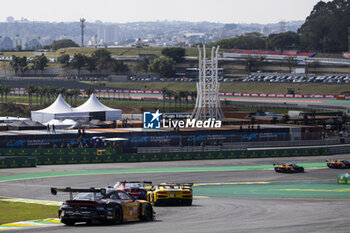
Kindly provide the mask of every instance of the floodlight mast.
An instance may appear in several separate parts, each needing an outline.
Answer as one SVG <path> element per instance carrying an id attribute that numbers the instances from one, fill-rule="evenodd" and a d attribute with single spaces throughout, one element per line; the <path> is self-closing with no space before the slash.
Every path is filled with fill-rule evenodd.
<path id="1" fill-rule="evenodd" d="M 215 48 L 214 46 L 211 51 L 211 58 L 210 60 L 206 58 L 206 49 L 204 44 L 203 49 L 203 55 L 200 47 L 198 45 L 199 57 L 199 66 L 198 70 L 199 76 L 199 81 L 196 86 L 197 86 L 197 94 L 196 105 L 194 110 L 192 114 L 192 118 L 199 120 L 200 119 L 221 119 L 225 117 L 221 109 L 219 95 L 218 69 L 218 55 L 219 47 Z"/>
<path id="2" fill-rule="evenodd" d="M 85 25 L 84 24 L 86 20 L 85 18 L 81 18 L 80 20 L 81 24 L 80 26 L 81 28 L 81 47 L 84 47 L 84 31 Z"/>

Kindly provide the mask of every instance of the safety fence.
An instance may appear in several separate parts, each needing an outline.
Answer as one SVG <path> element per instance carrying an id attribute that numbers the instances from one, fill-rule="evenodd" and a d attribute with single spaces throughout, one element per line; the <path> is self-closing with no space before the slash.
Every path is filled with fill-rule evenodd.
<path id="1" fill-rule="evenodd" d="M 36 165 L 36 159 L 32 157 L 18 156 L 13 156 L 9 157 L 5 156 L 0 156 L 0 169 L 3 168 L 11 168 L 30 167 L 35 167 Z"/>
<path id="2" fill-rule="evenodd" d="M 28 150 L 27 156 L 19 156 L 21 157 L 6 155 L 8 156 L 0 156 L 2 166 L 0 168 L 29 167 L 33 165 L 44 165 L 67 164 L 98 163 L 140 162 L 167 161 L 192 160 L 221 159 L 255 158 L 280 157 L 303 156 L 312 156 L 329 155 L 329 148 L 316 148 L 278 149 L 232 151 L 226 151 L 186 152 L 160 153 L 136 153 L 130 154 L 122 153 L 117 149 L 108 148 L 105 153 L 97 153 L 98 149 L 53 149 L 22 149 L 21 154 Z M 15 155 L 15 152 L 12 148 L 11 155 Z M 1 149 L 2 153 L 5 154 L 4 149 Z"/>

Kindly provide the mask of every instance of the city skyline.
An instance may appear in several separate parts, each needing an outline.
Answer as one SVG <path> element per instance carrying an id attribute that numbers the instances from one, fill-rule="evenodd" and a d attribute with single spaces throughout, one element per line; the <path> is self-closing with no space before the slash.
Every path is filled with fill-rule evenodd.
<path id="1" fill-rule="evenodd" d="M 79 21 L 81 17 L 86 18 L 87 22 L 94 22 L 98 20 L 105 22 L 118 23 L 150 21 L 180 21 L 201 22 L 206 21 L 210 22 L 229 23 L 263 23 L 261 24 L 275 23 L 282 21 L 305 20 L 312 10 L 314 5 L 320 0 L 244 0 L 220 0 L 220 4 L 214 4 L 208 1 L 192 0 L 179 0 L 175 2 L 156 0 L 143 1 L 141 0 L 135 0 L 131 2 L 107 0 L 103 0 L 93 4 L 82 0 L 71 1 L 65 0 L 48 2 L 43 0 L 27 1 L 19 0 L 15 2 L 7 2 L 2 4 L 2 11 L 7 13 L 0 17 L 0 21 L 5 22 L 7 17 L 11 16 L 18 20 L 24 18 L 30 21 L 69 22 Z"/>

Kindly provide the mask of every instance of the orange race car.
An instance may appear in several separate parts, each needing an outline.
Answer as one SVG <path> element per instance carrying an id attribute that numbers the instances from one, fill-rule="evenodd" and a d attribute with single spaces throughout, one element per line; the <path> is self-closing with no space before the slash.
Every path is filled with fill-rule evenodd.
<path id="1" fill-rule="evenodd" d="M 350 168 L 350 162 L 346 160 L 326 160 L 327 164 L 327 165 L 329 168 L 340 169 L 345 169 Z"/>
<path id="2" fill-rule="evenodd" d="M 304 172 L 304 168 L 295 164 L 285 164 L 279 163 L 277 164 L 272 164 L 275 166 L 274 169 L 276 172 L 283 173 L 300 173 Z"/>

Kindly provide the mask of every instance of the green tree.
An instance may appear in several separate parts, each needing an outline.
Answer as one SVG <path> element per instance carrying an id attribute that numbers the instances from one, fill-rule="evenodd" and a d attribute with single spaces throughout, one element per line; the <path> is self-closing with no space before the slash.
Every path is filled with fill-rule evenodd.
<path id="1" fill-rule="evenodd" d="M 28 68 L 27 57 L 23 56 L 25 57 L 21 57 L 19 60 L 19 64 L 17 65 L 19 65 L 19 69 L 22 75 L 24 74 L 24 73 Z"/>
<path id="2" fill-rule="evenodd" d="M 112 65 L 112 71 L 116 73 L 125 73 L 129 71 L 129 69 L 127 65 L 122 61 L 117 60 L 113 60 Z"/>
<path id="3" fill-rule="evenodd" d="M 167 57 L 160 57 L 153 59 L 149 66 L 149 71 L 155 73 L 161 74 L 162 76 L 166 76 L 168 77 L 174 75 L 174 65 L 175 63 L 171 58 Z"/>
<path id="4" fill-rule="evenodd" d="M 32 97 L 34 93 L 35 93 L 37 88 L 36 86 L 32 84 L 32 85 L 27 86 L 26 91 L 28 93 L 29 101 L 29 105 L 30 105 L 34 104 L 32 102 Z"/>
<path id="5" fill-rule="evenodd" d="M 265 59 L 264 57 L 258 57 L 248 56 L 246 59 L 246 70 L 249 72 L 256 71 L 260 69 L 263 65 L 263 63 Z"/>
<path id="6" fill-rule="evenodd" d="M 298 33 L 300 36 L 301 46 L 303 50 L 312 51 L 318 51 L 335 53 L 338 52 L 347 51 L 348 47 L 347 28 L 350 27 L 350 5 L 349 0 L 334 0 L 326 3 L 321 1 L 316 4 L 310 14 L 306 19 L 305 23 L 299 28 Z"/>
<path id="7" fill-rule="evenodd" d="M 14 55 L 12 55 L 12 60 L 11 58 L 10 64 L 11 68 L 15 71 L 15 75 L 17 75 L 17 73 L 20 68 L 20 60 L 21 58 Z"/>
<path id="8" fill-rule="evenodd" d="M 297 62 L 296 57 L 290 56 L 286 59 L 287 66 L 289 67 L 289 73 L 293 72 L 292 71 L 292 68 L 296 66 L 297 64 Z"/>
<path id="9" fill-rule="evenodd" d="M 57 61 L 58 63 L 63 65 L 65 66 L 69 66 L 70 60 L 70 56 L 68 54 L 64 54 L 62 55 L 58 57 L 57 56 Z"/>
<path id="10" fill-rule="evenodd" d="M 252 33 L 247 33 L 243 35 L 237 36 L 233 38 L 220 40 L 215 42 L 215 43 L 208 45 L 210 46 L 212 45 L 219 46 L 224 49 L 260 49 L 262 50 L 266 48 L 266 37 L 260 33 L 256 32 L 250 32 Z"/>
<path id="11" fill-rule="evenodd" d="M 185 54 L 186 50 L 184 48 L 178 47 L 166 47 L 161 50 L 161 54 L 172 59 L 176 63 L 180 63 L 184 61 L 185 59 Z"/>
<path id="12" fill-rule="evenodd" d="M 70 39 L 64 39 L 56 41 L 50 45 L 50 49 L 51 48 L 55 50 L 61 49 L 62 48 L 75 47 L 79 47 L 79 45 Z"/>
<path id="13" fill-rule="evenodd" d="M 276 34 L 270 34 L 268 38 L 268 42 L 269 48 L 271 48 L 275 50 L 279 50 L 282 52 L 286 49 L 298 49 L 299 47 L 299 36 L 297 33 L 290 31 L 286 32 L 284 32 Z"/>
<path id="14" fill-rule="evenodd" d="M 109 51 L 106 49 L 97 49 L 94 53 L 93 51 L 92 57 L 96 62 L 96 67 L 101 73 L 102 71 L 102 70 L 110 68 L 112 61 L 111 55 Z"/>
<path id="15" fill-rule="evenodd" d="M 90 87 L 86 90 L 86 94 L 89 96 L 93 93 L 95 92 L 94 88 Z"/>
<path id="16" fill-rule="evenodd" d="M 5 96 L 5 103 L 8 103 L 7 95 L 8 97 L 8 95 L 11 91 L 11 87 L 8 85 L 4 85 L 6 86 L 2 86 L 1 94 L 4 94 Z"/>
<path id="17" fill-rule="evenodd" d="M 78 53 L 76 54 L 74 54 L 74 56 L 71 62 L 71 64 L 72 68 L 77 69 L 78 73 L 78 76 L 80 76 L 80 73 L 81 69 L 85 64 L 86 59 L 85 58 L 82 54 Z"/>
<path id="18" fill-rule="evenodd" d="M 40 70 L 41 72 L 41 76 L 43 72 L 43 71 L 47 65 L 48 61 L 47 57 L 43 54 L 42 55 L 35 57 L 33 61 L 33 69 L 36 70 Z"/>
<path id="19" fill-rule="evenodd" d="M 86 67 L 86 68 L 90 73 L 91 76 L 93 72 L 95 69 L 96 71 L 96 63 L 97 63 L 95 58 L 93 57 L 84 56 Z"/>
<path id="20" fill-rule="evenodd" d="M 139 61 L 136 67 L 137 70 L 141 72 L 145 72 L 148 73 L 148 68 L 150 63 L 150 59 L 146 58 L 145 56 L 141 61 Z"/>

